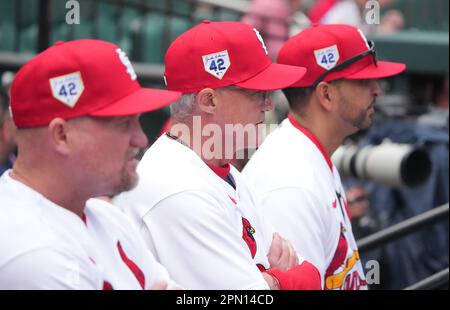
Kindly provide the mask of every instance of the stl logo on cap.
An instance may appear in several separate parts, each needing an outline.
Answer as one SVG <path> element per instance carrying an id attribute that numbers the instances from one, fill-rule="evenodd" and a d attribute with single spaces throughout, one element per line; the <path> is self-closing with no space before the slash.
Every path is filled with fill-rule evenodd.
<path id="1" fill-rule="evenodd" d="M 203 60 L 205 71 L 209 73 L 220 80 L 221 80 L 228 70 L 231 65 L 228 52 L 227 50 L 220 52 L 211 54 L 203 56 Z"/>
<path id="2" fill-rule="evenodd" d="M 334 68 L 337 64 L 340 57 L 337 45 L 332 45 L 334 46 L 327 47 L 319 50 L 315 50 L 314 52 L 317 64 L 327 70 Z"/>
<path id="3" fill-rule="evenodd" d="M 253 28 L 254 33 L 255 32 L 258 39 L 261 43 L 264 50 L 267 56 L 268 54 L 269 56 L 269 53 L 263 38 L 260 33 L 256 28 Z"/>
<path id="4" fill-rule="evenodd" d="M 359 33 L 364 41 L 368 49 L 372 49 L 371 48 L 369 44 L 368 40 L 365 35 L 361 29 L 357 29 Z"/>
<path id="5" fill-rule="evenodd" d="M 118 54 L 121 61 L 126 68 L 127 72 L 130 76 L 132 80 L 136 80 L 137 78 L 137 76 L 131 62 L 126 54 L 122 49 L 118 48 L 116 51 Z"/>
<path id="6" fill-rule="evenodd" d="M 84 90 L 84 86 L 82 78 L 80 72 L 77 72 L 69 74 L 49 79 L 53 97 L 65 105 L 71 108 L 74 108 L 76 104 Z"/>

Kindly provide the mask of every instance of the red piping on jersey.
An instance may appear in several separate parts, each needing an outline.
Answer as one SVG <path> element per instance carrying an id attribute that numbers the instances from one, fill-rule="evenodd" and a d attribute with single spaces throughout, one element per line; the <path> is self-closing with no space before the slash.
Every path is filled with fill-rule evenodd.
<path id="1" fill-rule="evenodd" d="M 290 114 L 289 113 L 288 118 L 292 125 L 299 130 L 313 142 L 322 154 L 326 161 L 331 171 L 332 173 L 333 171 L 333 165 L 330 158 L 326 152 L 324 148 L 318 139 L 311 132 L 304 128 L 300 126 Z"/>
<path id="2" fill-rule="evenodd" d="M 233 197 L 229 196 L 230 200 L 236 205 L 237 205 L 237 202 Z"/>
<path id="3" fill-rule="evenodd" d="M 107 281 L 104 281 L 103 284 L 103 290 L 114 290 L 114 289 L 111 284 Z"/>
<path id="4" fill-rule="evenodd" d="M 225 166 L 220 167 L 209 165 L 208 166 L 214 173 L 220 177 L 220 178 L 225 179 L 230 172 L 231 167 L 230 164 L 226 164 Z"/>
<path id="5" fill-rule="evenodd" d="M 261 272 L 265 272 L 267 269 L 261 264 L 256 264 L 256 265 L 260 271 Z"/>
<path id="6" fill-rule="evenodd" d="M 348 204 L 344 198 L 343 199 L 345 210 L 347 214 L 347 216 L 350 222 L 351 225 L 352 221 L 352 220 Z"/>
<path id="7" fill-rule="evenodd" d="M 121 245 L 120 241 L 117 242 L 117 247 L 120 255 L 122 259 L 134 275 L 138 281 L 143 290 L 144 288 L 145 290 L 145 276 L 141 269 L 131 260 L 127 257 Z"/>

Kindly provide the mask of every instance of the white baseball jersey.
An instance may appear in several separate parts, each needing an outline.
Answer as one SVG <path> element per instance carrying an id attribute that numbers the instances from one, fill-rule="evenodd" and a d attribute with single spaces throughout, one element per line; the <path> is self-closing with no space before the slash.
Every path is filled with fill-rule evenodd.
<path id="1" fill-rule="evenodd" d="M 294 120 L 290 118 L 283 121 L 278 129 L 268 136 L 244 169 L 243 174 L 256 188 L 262 201 L 261 205 L 265 216 L 283 236 L 292 242 L 297 252 L 319 269 L 325 289 L 366 289 L 367 285 L 355 240 L 353 234 L 344 191 L 339 174 L 318 140 L 309 132 L 298 125 Z"/>
<path id="2" fill-rule="evenodd" d="M 93 199 L 89 200 L 85 209 L 83 220 L 73 213 L 53 203 L 37 192 L 22 183 L 12 179 L 7 170 L 0 179 L 0 289 L 149 289 L 158 281 L 167 281 L 171 286 L 175 285 L 169 278 L 167 271 L 159 264 L 154 259 L 128 218 L 114 206 L 104 201 Z"/>
<path id="3" fill-rule="evenodd" d="M 140 177 L 139 186 L 130 192 L 124 193 L 115 199 L 115 203 L 128 213 L 139 228 L 156 259 L 166 267 L 175 281 L 188 289 L 269 289 L 260 271 L 269 267 L 267 256 L 272 240 L 273 232 L 260 216 L 255 206 L 255 201 L 250 191 L 244 183 L 239 172 L 231 166 L 230 173 L 235 184 L 236 189 L 208 167 L 194 151 L 164 135 L 148 150 L 138 166 L 138 172 Z"/>

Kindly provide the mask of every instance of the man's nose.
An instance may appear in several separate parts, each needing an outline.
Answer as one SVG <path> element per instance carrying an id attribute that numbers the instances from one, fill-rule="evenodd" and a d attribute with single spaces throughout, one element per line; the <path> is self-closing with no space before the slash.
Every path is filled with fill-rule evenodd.
<path id="1" fill-rule="evenodd" d="M 379 80 L 373 80 L 373 86 L 372 84 L 373 94 L 378 97 L 379 96 L 383 94 L 383 91 L 380 84 Z"/>
<path id="2" fill-rule="evenodd" d="M 139 148 L 143 148 L 147 147 L 148 143 L 148 139 L 141 126 L 138 118 L 136 118 L 134 126 L 133 135 L 131 141 L 132 146 L 135 147 Z"/>
<path id="3" fill-rule="evenodd" d="M 266 98 L 263 104 L 263 111 L 265 112 L 269 112 L 273 110 L 274 108 L 274 104 L 273 100 L 271 96 L 267 97 L 269 98 Z"/>

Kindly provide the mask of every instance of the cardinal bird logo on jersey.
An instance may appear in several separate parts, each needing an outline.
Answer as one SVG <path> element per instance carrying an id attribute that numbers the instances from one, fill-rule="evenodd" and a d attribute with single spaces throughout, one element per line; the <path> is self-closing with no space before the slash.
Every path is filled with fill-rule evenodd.
<path id="1" fill-rule="evenodd" d="M 341 231 L 337 248 L 334 256 L 332 261 L 327 270 L 325 276 L 325 289 L 329 290 L 334 289 L 351 289 L 352 287 L 346 279 L 350 272 L 354 267 L 360 259 L 358 250 L 354 250 L 351 257 L 347 258 L 347 254 L 349 247 L 348 243 L 345 237 L 346 229 L 341 222 Z M 361 285 L 365 285 L 364 279 L 359 279 Z"/>
<path id="2" fill-rule="evenodd" d="M 345 264 L 348 249 L 349 245 L 344 235 L 345 229 L 341 222 L 341 231 L 337 248 L 334 256 L 331 263 L 328 268 L 325 275 L 325 289 L 333 289 L 337 288 L 334 279 L 334 274 L 339 268 Z"/>
<path id="3" fill-rule="evenodd" d="M 253 228 L 248 220 L 244 218 L 242 218 L 243 228 L 243 239 L 249 247 L 252 257 L 253 258 L 255 257 L 257 249 L 257 247 L 255 239 L 253 235 L 255 234 L 255 229 Z"/>

